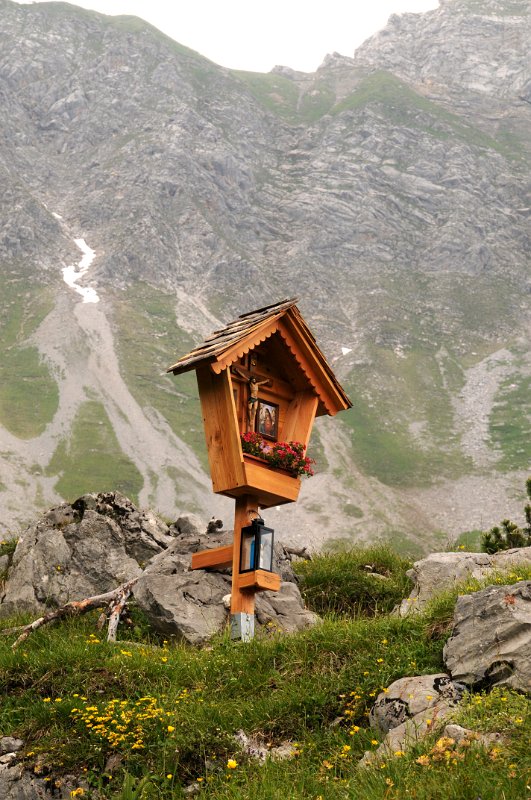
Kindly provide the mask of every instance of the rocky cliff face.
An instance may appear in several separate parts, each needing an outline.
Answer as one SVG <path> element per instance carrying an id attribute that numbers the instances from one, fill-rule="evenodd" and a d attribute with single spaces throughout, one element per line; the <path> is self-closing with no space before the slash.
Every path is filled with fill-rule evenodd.
<path id="1" fill-rule="evenodd" d="M 293 529 L 292 540 L 339 535 L 390 535 L 415 539 L 490 525 L 501 504 L 508 514 L 521 506 L 519 491 L 530 459 L 528 322 L 529 228 L 530 3 L 514 0 L 450 0 L 428 14 L 396 16 L 350 58 L 331 54 L 312 76 L 280 67 L 265 76 L 222 69 L 133 17 L 112 18 L 61 4 L 22 6 L 1 0 L 0 99 L 0 168 L 2 181 L 0 243 L 3 363 L 0 367 L 1 526 L 7 530 L 41 506 L 91 490 L 119 489 L 172 515 L 180 508 L 230 513 L 228 504 L 210 496 L 194 380 L 163 378 L 164 367 L 206 333 L 244 311 L 297 293 L 300 307 L 355 402 L 352 412 L 318 426 L 315 447 L 320 469 L 296 508 L 278 512 L 278 524 Z M 69 287 L 61 271 L 84 258 L 88 271 Z"/>

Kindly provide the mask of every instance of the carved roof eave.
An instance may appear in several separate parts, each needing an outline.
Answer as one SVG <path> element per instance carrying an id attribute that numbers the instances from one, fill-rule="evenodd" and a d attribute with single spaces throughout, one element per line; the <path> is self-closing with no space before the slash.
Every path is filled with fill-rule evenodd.
<path id="1" fill-rule="evenodd" d="M 218 375 L 274 334 L 278 333 L 289 350 L 298 366 L 319 398 L 318 414 L 335 415 L 338 411 L 351 407 L 351 402 L 338 381 L 297 308 L 294 301 L 285 301 L 272 308 L 267 315 L 263 314 L 257 323 L 240 326 L 237 321 L 217 332 L 196 349 L 168 369 L 176 374 L 208 365 Z M 232 329 L 237 326 L 245 328 L 237 335 Z M 224 338 L 228 339 L 228 346 L 223 348 Z M 251 318 L 261 310 L 246 315 Z"/>
<path id="2" fill-rule="evenodd" d="M 206 364 L 220 361 L 236 347 L 241 347 L 244 342 L 264 325 L 268 325 L 281 317 L 283 313 L 296 303 L 296 299 L 290 299 L 270 306 L 247 313 L 230 323 L 224 328 L 213 332 L 207 339 L 191 352 L 182 357 L 166 371 L 178 374 L 197 368 Z"/>

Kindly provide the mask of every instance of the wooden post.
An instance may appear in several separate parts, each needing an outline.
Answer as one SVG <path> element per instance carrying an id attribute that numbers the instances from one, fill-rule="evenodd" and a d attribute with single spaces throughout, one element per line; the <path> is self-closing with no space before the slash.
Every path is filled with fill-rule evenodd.
<path id="1" fill-rule="evenodd" d="M 243 495 L 236 498 L 235 511 L 233 549 L 231 607 L 231 638 L 247 641 L 253 638 L 254 632 L 254 609 L 255 605 L 254 590 L 243 591 L 239 586 L 240 564 L 241 530 L 251 523 L 250 511 L 258 513 L 258 497 L 253 495 Z"/>

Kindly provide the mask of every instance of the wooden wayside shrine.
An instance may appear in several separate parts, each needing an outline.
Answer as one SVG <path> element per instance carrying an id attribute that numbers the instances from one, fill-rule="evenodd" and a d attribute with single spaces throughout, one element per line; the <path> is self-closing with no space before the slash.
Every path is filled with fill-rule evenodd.
<path id="1" fill-rule="evenodd" d="M 213 488 L 214 492 L 235 498 L 234 538 L 232 546 L 203 551 L 192 556 L 192 569 L 232 567 L 231 612 L 234 638 L 251 638 L 254 621 L 254 593 L 258 590 L 279 590 L 280 577 L 269 569 L 241 569 L 242 529 L 246 537 L 253 519 L 259 516 L 259 510 L 298 500 L 300 477 L 282 469 L 272 467 L 260 457 L 244 452 L 241 437 L 250 434 L 267 449 L 279 442 L 298 442 L 307 447 L 315 417 L 324 414 L 332 415 L 351 406 L 349 399 L 340 385 L 297 308 L 295 298 L 244 314 L 220 330 L 216 331 L 194 350 L 183 356 L 167 370 L 177 375 L 192 370 L 196 371 Z"/>

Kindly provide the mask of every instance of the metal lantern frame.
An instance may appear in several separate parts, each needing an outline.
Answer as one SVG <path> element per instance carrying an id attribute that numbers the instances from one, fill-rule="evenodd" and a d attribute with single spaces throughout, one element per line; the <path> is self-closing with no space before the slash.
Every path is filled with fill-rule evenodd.
<path id="1" fill-rule="evenodd" d="M 274 544 L 274 529 L 266 527 L 264 521 L 260 516 L 252 520 L 251 524 L 241 529 L 241 534 L 239 568 L 240 574 L 262 570 L 268 572 L 273 572 Z M 266 564 L 264 564 L 264 556 L 266 556 Z"/>

